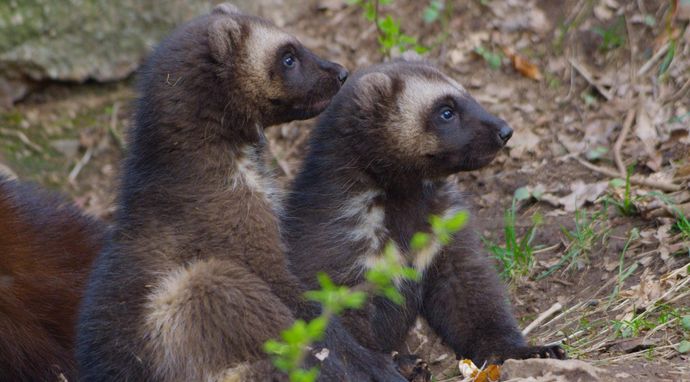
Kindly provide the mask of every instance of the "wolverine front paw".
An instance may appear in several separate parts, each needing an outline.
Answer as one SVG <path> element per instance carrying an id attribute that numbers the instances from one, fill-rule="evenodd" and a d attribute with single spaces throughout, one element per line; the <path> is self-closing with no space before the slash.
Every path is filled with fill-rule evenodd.
<path id="1" fill-rule="evenodd" d="M 501 354 L 497 354 L 489 358 L 489 364 L 501 364 L 508 359 L 519 359 L 542 358 L 549 358 L 562 360 L 567 358 L 565 350 L 559 345 L 553 345 L 549 346 L 524 346 L 511 349 Z"/>
<path id="2" fill-rule="evenodd" d="M 393 360 L 396 366 L 397 371 L 410 382 L 430 382 L 432 379 L 432 375 L 427 363 L 418 356 L 409 354 L 400 354 L 394 351 L 393 356 Z"/>

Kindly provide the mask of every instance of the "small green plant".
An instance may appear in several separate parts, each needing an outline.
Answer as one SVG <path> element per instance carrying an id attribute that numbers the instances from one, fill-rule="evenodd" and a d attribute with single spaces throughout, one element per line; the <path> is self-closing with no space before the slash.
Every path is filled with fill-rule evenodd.
<path id="1" fill-rule="evenodd" d="M 563 227 L 562 231 L 564 235 L 569 241 L 564 254 L 558 262 L 539 275 L 536 279 L 540 280 L 550 275 L 565 266 L 566 271 L 572 268 L 575 264 L 587 260 L 586 257 L 598 242 L 604 243 L 608 236 L 609 228 L 604 223 L 606 216 L 606 210 L 595 212 L 590 219 L 586 211 L 578 210 L 575 214 L 575 229 L 570 231 Z"/>
<path id="2" fill-rule="evenodd" d="M 626 268 L 624 266 L 625 259 L 625 255 L 631 243 L 635 240 L 639 239 L 639 232 L 637 228 L 633 228 L 631 231 L 622 251 L 619 260 L 619 265 L 618 270 L 617 283 L 612 293 L 609 298 L 609 305 L 613 300 L 614 298 L 618 296 L 623 286 L 625 281 L 638 267 L 638 263 L 634 262 L 633 264 Z"/>
<path id="3" fill-rule="evenodd" d="M 502 62 L 503 55 L 499 53 L 492 50 L 487 49 L 481 46 L 475 48 L 474 52 L 483 58 L 484 60 L 491 69 L 496 70 L 500 69 Z"/>
<path id="4" fill-rule="evenodd" d="M 485 245 L 491 254 L 498 260 L 499 272 L 504 280 L 515 281 L 521 277 L 528 276 L 531 272 L 534 262 L 534 248 L 532 243 L 536 234 L 537 227 L 543 223 L 541 215 L 537 213 L 532 216 L 532 223 L 522 237 L 519 237 L 516 227 L 517 223 L 516 212 L 517 214 L 517 201 L 528 198 L 529 194 L 523 195 L 524 188 L 517 189 L 510 208 L 506 210 L 504 217 L 504 227 L 505 245 L 503 246 L 496 244 L 485 238 L 483 240 Z"/>
<path id="5" fill-rule="evenodd" d="M 303 366 L 311 345 L 323 339 L 325 331 L 331 319 L 347 309 L 360 309 L 371 295 L 383 296 L 397 304 L 404 304 L 404 296 L 397 290 L 396 283 L 400 280 L 418 280 L 419 276 L 415 269 L 402 264 L 402 256 L 397 247 L 391 242 L 386 245 L 381 260 L 365 273 L 365 283 L 352 289 L 342 286 L 335 285 L 328 275 L 323 273 L 316 275 L 321 290 L 309 291 L 304 295 L 307 299 L 321 304 L 323 310 L 319 316 L 308 322 L 298 320 L 289 328 L 281 332 L 281 340 L 269 340 L 264 345 L 264 350 L 271 358 L 273 363 L 278 369 L 287 373 L 291 382 L 314 382 L 320 373 L 317 367 L 304 370 Z M 410 244 L 413 254 L 434 245 L 446 245 L 451 241 L 454 234 L 462 229 L 466 223 L 469 215 L 465 210 L 446 218 L 430 216 L 431 233 L 415 233 Z"/>
<path id="6" fill-rule="evenodd" d="M 625 21 L 623 17 L 619 17 L 614 24 L 607 28 L 597 27 L 593 28 L 593 32 L 601 36 L 602 40 L 599 49 L 604 52 L 608 52 L 623 46 L 626 42 L 625 33 Z"/>
<path id="7" fill-rule="evenodd" d="M 382 16 L 380 13 L 380 6 L 393 4 L 393 0 L 348 0 L 348 4 L 358 6 L 363 9 L 365 18 L 369 21 L 375 23 L 378 34 L 378 41 L 382 52 L 386 57 L 390 57 L 392 50 L 397 49 L 403 52 L 409 50 L 413 50 L 421 55 L 429 50 L 429 48 L 419 43 L 417 38 L 406 34 L 402 31 L 400 22 L 396 20 L 390 15 Z M 439 6 L 431 6 L 437 2 L 432 2 L 425 12 L 430 17 L 440 14 L 440 10 Z"/>
<path id="8" fill-rule="evenodd" d="M 618 198 L 610 195 L 604 198 L 604 203 L 606 207 L 610 204 L 614 205 L 620 214 L 624 216 L 635 216 L 638 212 L 637 208 L 634 203 L 640 198 L 633 198 L 631 191 L 631 177 L 634 166 L 634 164 L 626 168 L 626 180 L 615 179 L 610 182 L 613 187 L 624 187 L 624 194 L 622 198 Z"/>
<path id="9" fill-rule="evenodd" d="M 690 218 L 685 215 L 667 195 L 657 192 L 652 192 L 647 195 L 652 196 L 657 198 L 667 205 L 672 211 L 674 215 L 676 220 L 674 224 L 674 229 L 678 230 L 685 240 L 688 241 L 688 249 L 690 252 Z"/>

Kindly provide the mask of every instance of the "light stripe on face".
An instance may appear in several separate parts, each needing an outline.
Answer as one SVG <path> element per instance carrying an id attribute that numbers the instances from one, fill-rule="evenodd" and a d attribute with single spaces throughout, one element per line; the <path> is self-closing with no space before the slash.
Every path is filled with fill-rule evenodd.
<path id="1" fill-rule="evenodd" d="M 424 155 L 435 151 L 439 145 L 438 139 L 435 135 L 425 131 L 426 120 L 433 105 L 441 98 L 462 96 L 466 95 L 465 89 L 454 81 L 446 77 L 445 81 L 420 77 L 411 76 L 403 80 L 404 88 L 397 98 L 397 106 L 400 113 L 397 117 L 392 118 L 392 122 L 389 127 L 389 131 L 397 149 L 404 154 L 414 156 Z"/>
<path id="2" fill-rule="evenodd" d="M 252 77 L 251 81 L 256 86 L 260 86 L 264 96 L 271 98 L 276 98 L 282 95 L 281 90 L 272 85 L 268 75 L 276 59 L 276 51 L 289 42 L 299 46 L 299 42 L 292 36 L 276 27 L 260 24 L 252 24 L 249 34 L 246 41 L 247 65 L 246 73 Z"/>

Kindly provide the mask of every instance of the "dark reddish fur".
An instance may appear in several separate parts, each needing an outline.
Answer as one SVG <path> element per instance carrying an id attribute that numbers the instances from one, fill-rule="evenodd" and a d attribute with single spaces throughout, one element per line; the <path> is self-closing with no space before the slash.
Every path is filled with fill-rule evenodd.
<path id="1" fill-rule="evenodd" d="M 103 224 L 82 214 L 76 207 L 57 195 L 20 182 L 0 179 L 0 381 L 56 381 L 61 372 L 69 381 L 75 378 L 75 365 L 73 353 L 77 308 L 92 260 L 100 249 L 104 234 Z"/>

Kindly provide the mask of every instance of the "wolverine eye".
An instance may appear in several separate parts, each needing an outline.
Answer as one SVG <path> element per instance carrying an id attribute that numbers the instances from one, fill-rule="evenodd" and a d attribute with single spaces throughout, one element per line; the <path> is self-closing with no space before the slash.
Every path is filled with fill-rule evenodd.
<path id="1" fill-rule="evenodd" d="M 455 115 L 453 111 L 453 110 L 448 107 L 446 107 L 441 110 L 440 116 L 443 120 L 448 121 L 452 119 Z"/>
<path id="2" fill-rule="evenodd" d="M 293 53 L 287 53 L 283 58 L 283 65 L 288 68 L 293 68 L 296 62 L 296 58 L 291 54 Z"/>

